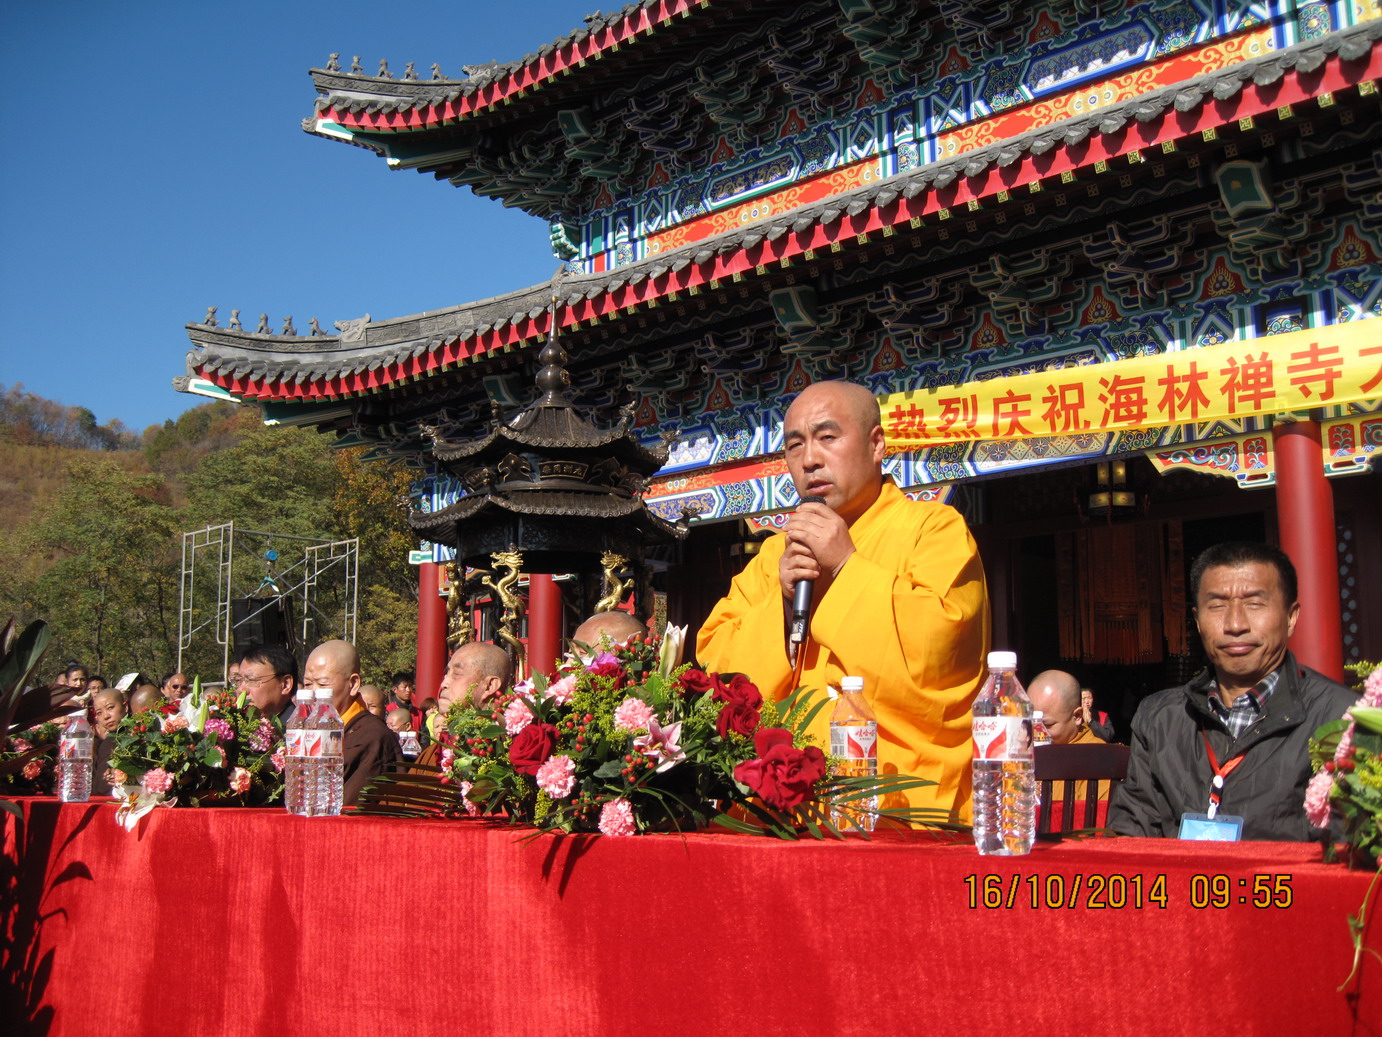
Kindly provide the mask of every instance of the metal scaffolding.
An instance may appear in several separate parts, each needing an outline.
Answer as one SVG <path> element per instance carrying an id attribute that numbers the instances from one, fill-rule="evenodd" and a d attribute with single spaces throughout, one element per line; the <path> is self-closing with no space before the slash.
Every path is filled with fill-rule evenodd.
<path id="1" fill-rule="evenodd" d="M 300 602 L 302 644 L 334 635 L 354 642 L 358 611 L 358 538 L 335 541 L 325 539 L 236 528 L 234 521 L 183 533 L 177 669 L 183 670 L 184 653 L 209 641 L 220 648 L 222 674 L 228 670 L 235 631 L 271 608 L 282 609 L 284 616 L 290 615 L 293 601 Z M 304 542 L 302 559 L 282 570 L 275 568 L 280 555 L 272 546 L 275 541 Z M 264 602 L 236 620 L 231 605 L 237 598 Z M 214 603 L 206 590 L 214 584 Z M 269 545 L 262 551 L 254 550 L 261 544 Z"/>

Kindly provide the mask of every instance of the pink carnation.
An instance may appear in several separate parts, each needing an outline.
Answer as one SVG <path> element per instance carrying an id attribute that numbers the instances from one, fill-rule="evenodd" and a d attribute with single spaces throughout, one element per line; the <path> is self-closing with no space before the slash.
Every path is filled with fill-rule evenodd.
<path id="1" fill-rule="evenodd" d="M 142 781 L 142 785 L 145 792 L 152 795 L 167 793 L 172 787 L 174 782 L 173 776 L 163 768 L 155 768 L 146 772 Z"/>
<path id="2" fill-rule="evenodd" d="M 1321 770 L 1314 775 L 1308 785 L 1304 803 L 1306 815 L 1311 824 L 1317 828 L 1327 828 L 1330 816 L 1329 798 L 1334 782 L 1334 774 Z"/>
<path id="3" fill-rule="evenodd" d="M 254 733 L 250 736 L 249 743 L 250 748 L 256 752 L 266 752 L 273 746 L 275 733 L 273 725 L 267 718 L 261 718 L 260 722 Z"/>
<path id="4" fill-rule="evenodd" d="M 442 770 L 449 770 L 453 764 L 455 759 L 455 754 L 454 749 L 448 746 L 441 749 L 439 765 Z"/>
<path id="5" fill-rule="evenodd" d="M 566 675 L 559 680 L 549 685 L 547 689 L 547 697 L 551 698 L 559 705 L 569 704 L 576 689 L 576 682 L 574 676 Z"/>
<path id="6" fill-rule="evenodd" d="M 617 730 L 631 731 L 638 731 L 647 730 L 655 717 L 653 709 L 646 703 L 634 697 L 627 697 L 614 711 L 614 725 Z"/>
<path id="7" fill-rule="evenodd" d="M 1353 757 L 1353 742 L 1354 724 L 1350 723 L 1345 729 L 1339 739 L 1333 759 L 1337 764 Z"/>
<path id="8" fill-rule="evenodd" d="M 250 790 L 252 779 L 249 771 L 241 767 L 234 767 L 229 778 L 229 786 L 232 792 L 239 794 L 245 794 Z"/>
<path id="9" fill-rule="evenodd" d="M 1364 693 L 1362 697 L 1361 704 L 1375 707 L 1382 706 L 1382 666 L 1375 668 L 1364 683 Z"/>
<path id="10" fill-rule="evenodd" d="M 231 725 L 223 719 L 218 717 L 213 717 L 206 720 L 203 731 L 207 735 L 215 735 L 220 743 L 234 740 L 234 731 Z"/>
<path id="11" fill-rule="evenodd" d="M 479 806 L 468 798 L 468 794 L 473 786 L 470 781 L 464 781 L 459 785 L 460 794 L 468 816 L 477 816 L 481 813 Z"/>
<path id="12" fill-rule="evenodd" d="M 636 829 L 632 804 L 627 799 L 617 799 L 605 803 L 601 811 L 599 829 L 603 834 L 611 836 L 630 836 L 635 834 Z"/>
<path id="13" fill-rule="evenodd" d="M 283 750 L 278 750 L 271 755 L 270 760 L 277 773 L 283 773 L 285 766 L 285 758 Z"/>
<path id="14" fill-rule="evenodd" d="M 515 698 L 506 708 L 504 712 L 504 721 L 506 732 L 511 736 L 517 735 L 534 720 L 534 716 L 523 699 Z"/>
<path id="15" fill-rule="evenodd" d="M 554 755 L 542 764 L 537 771 L 536 780 L 538 787 L 553 799 L 564 799 L 573 792 L 575 784 L 575 763 L 566 755 Z"/>
<path id="16" fill-rule="evenodd" d="M 587 665 L 588 670 L 592 675 L 615 677 L 622 675 L 624 671 L 616 656 L 609 652 L 601 651 Z"/>
<path id="17" fill-rule="evenodd" d="M 30 781 L 33 781 L 39 778 L 42 772 L 42 768 L 41 763 L 37 760 L 30 760 L 22 769 L 21 773 L 23 778 Z"/>
<path id="18" fill-rule="evenodd" d="M 12 741 L 12 750 L 19 753 L 24 753 L 30 751 L 32 747 L 31 743 L 21 738 L 14 738 Z"/>
<path id="19" fill-rule="evenodd" d="M 187 719 L 180 715 L 174 715 L 165 718 L 162 723 L 162 733 L 166 734 L 170 734 L 176 731 L 187 729 L 188 725 Z"/>

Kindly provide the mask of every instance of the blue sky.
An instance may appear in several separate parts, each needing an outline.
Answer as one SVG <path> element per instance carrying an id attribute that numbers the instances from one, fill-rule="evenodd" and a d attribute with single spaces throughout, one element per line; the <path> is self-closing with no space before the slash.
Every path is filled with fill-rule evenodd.
<path id="1" fill-rule="evenodd" d="M 0 82 L 9 105 L 0 167 L 0 383 L 92 410 L 101 423 L 116 417 L 138 432 L 203 401 L 170 388 L 189 346 L 183 326 L 216 304 L 222 324 L 237 307 L 247 328 L 265 311 L 276 329 L 289 314 L 301 333 L 315 315 L 323 327 L 370 312 L 377 320 L 480 299 L 548 279 L 555 269 L 544 222 L 413 171 L 393 171 L 367 151 L 307 135 L 300 127 L 316 99 L 307 71 L 338 51 L 345 63 L 356 53 L 371 72 L 384 57 L 398 76 L 408 61 L 458 76 L 462 64 L 512 60 L 580 25 L 596 0 L 334 2 L 157 0 L 47 0 L 0 4 Z"/>

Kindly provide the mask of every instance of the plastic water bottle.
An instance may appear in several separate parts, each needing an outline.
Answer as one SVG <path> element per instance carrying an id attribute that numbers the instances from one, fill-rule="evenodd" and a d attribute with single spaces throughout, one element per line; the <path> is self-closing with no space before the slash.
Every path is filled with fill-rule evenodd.
<path id="1" fill-rule="evenodd" d="M 989 674 L 973 706 L 973 831 L 977 849 L 983 855 L 1023 855 L 1030 851 L 1035 835 L 1036 784 L 1034 775 L 1031 703 L 1016 676 L 1016 655 L 1012 652 L 991 652 L 987 659 Z"/>
<path id="2" fill-rule="evenodd" d="M 340 815 L 343 803 L 343 726 L 340 716 L 334 707 L 332 690 L 319 688 L 316 692 L 316 730 L 319 740 L 319 754 L 315 764 L 316 815 Z"/>
<path id="3" fill-rule="evenodd" d="M 841 687 L 830 720 L 830 753 L 836 760 L 836 773 L 841 776 L 877 777 L 877 724 L 875 716 L 863 695 L 863 678 L 847 676 L 841 680 Z M 878 808 L 877 796 L 861 800 L 854 800 L 832 811 L 832 820 L 839 826 L 855 825 L 867 831 L 873 830 L 876 819 L 872 812 Z"/>
<path id="4" fill-rule="evenodd" d="M 1053 744 L 1052 737 L 1045 723 L 1043 711 L 1038 710 L 1032 712 L 1033 734 L 1033 743 L 1034 747 Z"/>
<path id="5" fill-rule="evenodd" d="M 89 802 L 91 789 L 93 749 L 92 732 L 86 717 L 87 712 L 83 709 L 72 714 L 60 736 L 58 773 L 60 802 L 68 803 Z"/>
<path id="6" fill-rule="evenodd" d="M 311 780 L 313 776 L 308 752 L 309 732 L 313 741 L 316 737 L 312 690 L 299 687 L 295 693 L 293 713 L 285 729 L 285 806 L 289 813 L 308 817 L 315 812 L 315 793 Z"/>

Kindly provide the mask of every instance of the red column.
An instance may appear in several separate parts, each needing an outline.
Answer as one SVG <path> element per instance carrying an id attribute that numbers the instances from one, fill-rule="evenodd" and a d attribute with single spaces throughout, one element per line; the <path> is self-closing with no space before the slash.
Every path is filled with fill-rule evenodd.
<path id="1" fill-rule="evenodd" d="M 561 591 L 552 574 L 534 574 L 529 575 L 528 661 L 530 673 L 544 673 L 550 675 L 554 672 L 560 653 L 562 614 Z"/>
<path id="2" fill-rule="evenodd" d="M 446 642 L 447 620 L 445 602 L 439 592 L 442 567 L 438 563 L 430 562 L 419 565 L 420 586 L 419 593 L 417 650 L 415 681 L 417 701 L 437 696 L 443 676 L 447 659 Z"/>
<path id="3" fill-rule="evenodd" d="M 1320 426 L 1315 420 L 1274 425 L 1273 429 L 1279 533 L 1281 546 L 1296 567 L 1299 584 L 1300 615 L 1289 645 L 1299 661 L 1338 681 L 1344 680 L 1337 547 L 1332 490 L 1324 474 Z"/>

